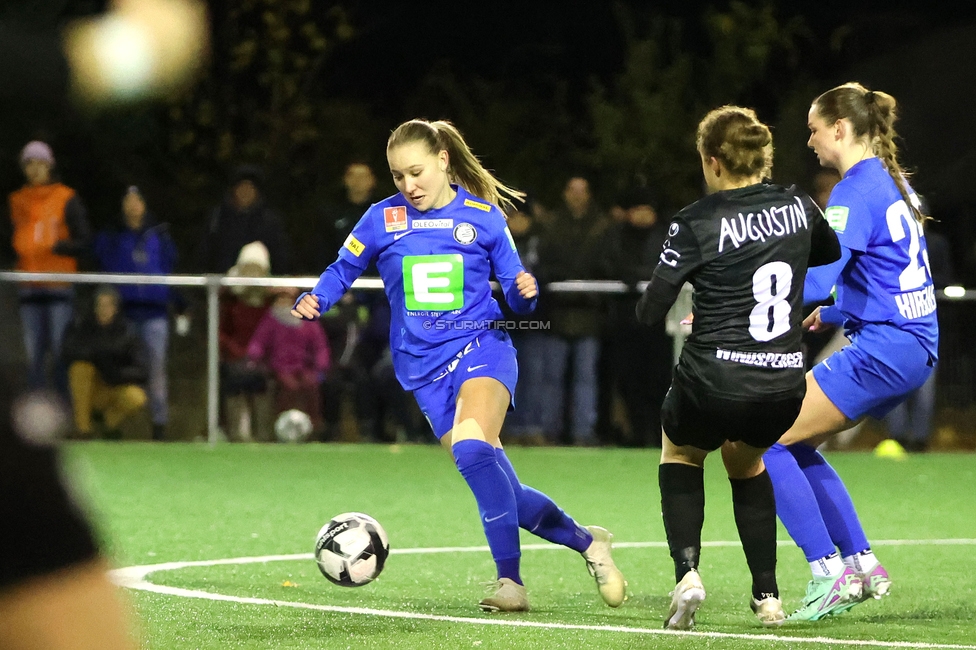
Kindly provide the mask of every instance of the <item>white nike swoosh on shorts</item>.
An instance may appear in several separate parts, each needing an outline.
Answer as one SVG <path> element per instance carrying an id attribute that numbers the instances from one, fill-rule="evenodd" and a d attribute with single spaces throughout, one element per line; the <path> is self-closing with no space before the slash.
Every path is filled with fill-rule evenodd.
<path id="1" fill-rule="evenodd" d="M 475 370 L 480 368 L 487 367 L 488 364 L 482 364 L 480 365 L 472 366 L 467 368 L 467 372 L 471 372 Z"/>

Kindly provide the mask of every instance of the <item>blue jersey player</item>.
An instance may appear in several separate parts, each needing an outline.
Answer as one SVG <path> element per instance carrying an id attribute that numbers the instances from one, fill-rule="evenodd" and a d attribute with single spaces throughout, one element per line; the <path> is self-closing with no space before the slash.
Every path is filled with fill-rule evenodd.
<path id="1" fill-rule="evenodd" d="M 499 204 L 511 204 L 500 192 L 516 197 L 522 194 L 503 185 L 481 165 L 455 127 L 447 121 L 410 120 L 399 126 L 388 139 L 387 159 L 399 193 L 371 206 L 342 245 L 338 259 L 324 271 L 314 290 L 299 297 L 292 314 L 305 318 L 317 318 L 335 304 L 374 259 L 392 309 L 390 339 L 396 377 L 414 396 L 440 442 L 452 452 L 457 467 L 474 494 L 498 575 L 491 594 L 479 603 L 485 611 L 528 611 L 529 603 L 520 575 L 519 528 L 581 552 L 606 604 L 619 607 L 625 597 L 626 583 L 611 559 L 611 536 L 604 528 L 580 526 L 545 495 L 520 482 L 498 439 L 505 415 L 513 405 L 517 375 L 516 351 L 507 333 L 494 325 L 504 316 L 492 294 L 490 279 L 494 276 L 502 287 L 505 300 L 519 314 L 533 311 L 538 295 L 537 281 L 523 267 Z"/>
<path id="2" fill-rule="evenodd" d="M 832 325 L 842 325 L 851 342 L 808 372 L 806 396 L 795 424 L 764 457 L 774 487 L 778 516 L 806 556 L 814 575 L 801 608 L 789 618 L 793 620 L 814 620 L 843 611 L 864 600 L 887 595 L 892 581 L 872 552 L 844 484 L 814 447 L 831 435 L 849 428 L 867 415 L 880 419 L 929 378 L 937 361 L 938 334 L 935 293 L 929 268 L 920 203 L 898 162 L 895 142 L 896 101 L 890 95 L 850 82 L 826 92 L 814 101 L 808 115 L 809 145 L 824 166 L 838 170 L 843 179 L 833 188 L 825 214 L 842 246 L 842 258 L 835 264 L 810 271 L 803 296 L 807 303 L 823 302 L 836 286 L 836 301 L 830 306 L 817 308 L 803 324 L 814 332 Z"/>

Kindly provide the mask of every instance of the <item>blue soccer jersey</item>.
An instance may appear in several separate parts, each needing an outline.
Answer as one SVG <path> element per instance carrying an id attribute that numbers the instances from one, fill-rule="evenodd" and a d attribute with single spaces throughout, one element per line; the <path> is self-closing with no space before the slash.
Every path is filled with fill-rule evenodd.
<path id="1" fill-rule="evenodd" d="M 933 359 L 937 359 L 938 335 L 935 293 L 922 226 L 915 217 L 880 159 L 869 158 L 854 165 L 831 192 L 825 217 L 835 231 L 842 246 L 851 252 L 841 271 L 834 265 L 810 270 L 811 281 L 827 286 L 836 283 L 836 301 L 834 306 L 822 309 L 822 319 L 828 322 L 842 322 L 847 330 L 856 331 L 866 324 L 889 324 L 913 334 Z M 917 195 L 909 189 L 912 201 L 918 203 Z"/>
<path id="2" fill-rule="evenodd" d="M 350 233 L 339 252 L 339 259 L 323 273 L 312 293 L 318 298 L 322 314 L 338 301 L 352 283 L 374 259 L 391 306 L 390 342 L 396 376 L 406 390 L 414 390 L 432 381 L 463 348 L 504 316 L 488 283 L 493 276 L 500 282 L 508 304 L 519 314 L 532 312 L 536 301 L 522 299 L 515 284 L 516 275 L 524 270 L 503 213 L 495 206 L 457 186 L 457 196 L 446 207 L 419 212 L 399 193 L 371 206 Z"/>

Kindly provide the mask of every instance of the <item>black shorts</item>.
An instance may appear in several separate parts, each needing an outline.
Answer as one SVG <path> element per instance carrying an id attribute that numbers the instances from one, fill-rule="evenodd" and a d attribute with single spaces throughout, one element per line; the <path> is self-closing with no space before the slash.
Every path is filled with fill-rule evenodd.
<path id="1" fill-rule="evenodd" d="M 60 472 L 60 464 L 57 449 L 28 445 L 13 434 L 9 426 L 9 413 L 0 413 L 0 532 L 0 591 L 27 579 L 44 575 L 95 558 L 98 552 L 95 538 L 85 515 L 69 495 Z"/>
<path id="2" fill-rule="evenodd" d="M 774 401 L 736 401 L 712 395 L 700 390 L 690 390 L 682 383 L 675 379 L 662 404 L 661 420 L 664 431 L 670 441 L 679 446 L 691 446 L 708 451 L 716 450 L 726 441 L 740 441 L 751 446 L 761 448 L 771 447 L 792 425 L 800 412 L 802 395 Z"/>

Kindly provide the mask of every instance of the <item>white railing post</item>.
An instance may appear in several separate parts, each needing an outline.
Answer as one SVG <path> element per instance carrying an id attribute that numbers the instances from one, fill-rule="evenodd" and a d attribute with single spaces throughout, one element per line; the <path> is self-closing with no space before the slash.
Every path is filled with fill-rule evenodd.
<path id="1" fill-rule="evenodd" d="M 214 446 L 218 441 L 220 397 L 219 358 L 219 305 L 220 275 L 207 275 L 206 280 L 207 304 L 207 438 L 210 445 Z"/>

